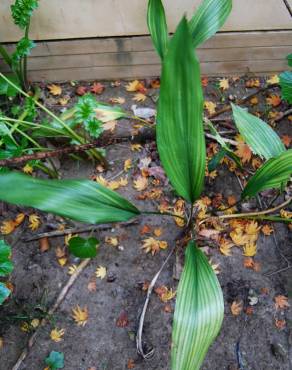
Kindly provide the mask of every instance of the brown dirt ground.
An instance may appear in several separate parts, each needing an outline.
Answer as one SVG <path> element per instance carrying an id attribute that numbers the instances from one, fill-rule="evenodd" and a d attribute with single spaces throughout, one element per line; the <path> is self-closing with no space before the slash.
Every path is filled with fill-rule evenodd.
<path id="1" fill-rule="evenodd" d="M 145 297 L 141 284 L 152 279 L 167 256 L 168 251 L 161 251 L 153 257 L 141 250 L 143 236 L 139 232 L 144 224 L 163 228 L 162 239 L 172 246 L 180 230 L 170 217 L 148 216 L 137 220 L 139 224 L 125 228 L 114 225 L 110 231 L 93 232 L 101 241 L 98 256 L 93 259 L 77 280 L 51 321 L 42 329 L 36 342 L 22 366 L 22 370 L 39 370 L 45 367 L 44 360 L 51 350 L 65 352 L 65 370 L 86 370 L 93 366 L 98 370 L 117 370 L 128 369 L 128 360 L 133 359 L 136 370 L 170 370 L 169 359 L 171 336 L 172 313 L 165 312 L 164 305 L 155 293 L 152 296 L 145 322 L 145 342 L 156 349 L 153 358 L 145 362 L 136 355 L 135 341 L 138 319 Z M 209 351 L 202 368 L 204 370 L 224 369 L 267 370 L 287 370 L 292 368 L 292 317 L 289 311 L 276 312 L 274 305 L 274 297 L 280 294 L 292 296 L 292 270 L 276 272 L 286 266 L 286 259 L 292 263 L 291 245 L 292 239 L 287 226 L 276 223 L 274 236 L 261 236 L 258 242 L 258 251 L 255 259 L 261 266 L 259 273 L 244 267 L 242 252 L 239 248 L 233 248 L 232 256 L 224 257 L 216 247 L 208 247 L 208 253 L 214 262 L 220 264 L 219 280 L 223 289 L 225 302 L 225 318 L 220 334 Z M 73 263 L 77 264 L 79 260 L 70 255 L 67 266 L 62 267 L 58 264 L 55 253 L 56 246 L 64 246 L 64 238 L 50 238 L 50 250 L 41 254 L 38 242 L 25 243 L 23 239 L 35 234 L 30 232 L 26 223 L 5 238 L 13 247 L 13 260 L 16 266 L 10 280 L 15 287 L 12 297 L 0 310 L 0 335 L 5 342 L 1 352 L 0 370 L 10 370 L 27 343 L 30 334 L 20 331 L 20 325 L 28 315 L 30 319 L 41 316 L 43 307 L 50 307 L 68 278 L 68 266 Z M 103 176 L 110 178 L 122 170 L 125 159 L 132 158 L 133 162 L 150 155 L 152 159 L 152 165 L 160 165 L 155 151 L 155 143 L 147 142 L 141 152 L 131 152 L 129 143 L 125 142 L 107 147 L 107 157 L 112 168 Z M 218 176 L 214 181 L 206 183 L 204 194 L 210 197 L 221 192 L 225 198 L 233 193 L 238 199 L 240 190 L 237 178 L 221 165 L 218 169 Z M 63 178 L 89 178 L 96 174 L 96 165 L 88 161 L 78 162 L 62 158 L 60 171 Z M 129 185 L 120 191 L 142 209 L 150 210 L 157 209 L 158 201 L 137 199 L 138 192 L 133 189 L 133 178 L 138 172 L 135 167 L 128 172 Z M 106 102 L 112 97 L 123 96 L 127 100 L 123 106 L 128 109 L 133 103 L 131 94 L 126 92 L 123 81 L 121 87 L 111 87 L 107 82 L 105 92 L 99 97 Z M 237 318 L 230 313 L 230 305 L 235 300 L 243 300 L 245 309 L 251 297 L 257 297 L 258 303 L 253 306 L 253 315 L 248 315 L 243 311 Z M 157 284 L 175 288 L 178 282 L 172 278 L 175 261 L 174 255 L 161 275 Z M 84 327 L 77 326 L 72 320 L 71 311 L 76 305 L 88 307 L 89 319 Z M 96 292 L 91 292 L 86 288 L 98 265 L 106 266 L 108 273 L 104 280 L 96 279 Z M 218 106 L 223 104 L 222 95 L 216 87 L 217 79 L 210 80 L 206 93 L 206 100 L 217 101 Z M 58 217 L 37 212 L 41 217 L 42 225 L 38 232 L 56 228 L 61 221 Z M 240 98 L 253 90 L 244 88 L 244 78 L 235 81 L 224 96 L 235 95 Z M 18 207 L 2 205 L 1 221 L 11 218 L 20 211 L 32 213 L 32 209 L 23 209 Z M 65 328 L 64 339 L 57 344 L 50 339 L 50 332 L 54 327 Z M 291 122 L 284 119 L 277 124 L 276 131 L 281 134 L 291 134 Z M 120 120 L 115 135 L 131 131 L 132 122 L 128 120 Z M 118 235 L 121 248 L 116 248 L 106 245 L 104 237 Z M 259 104 L 253 107 L 253 111 L 262 110 L 266 119 L 268 112 L 264 105 L 265 95 L 259 95 Z M 128 316 L 128 324 L 124 327 L 117 327 L 117 320 L 122 312 Z M 165 197 L 172 203 L 176 199 L 168 184 L 163 189 Z M 71 84 L 65 84 L 62 89 L 72 97 L 70 104 L 76 99 Z M 282 331 L 275 327 L 275 318 L 286 320 L 286 326 Z M 57 110 L 57 99 L 47 96 L 46 104 Z M 153 101 L 148 97 L 140 106 L 154 107 Z M 283 111 L 288 107 L 283 103 L 276 110 Z M 156 95 L 158 90 L 150 90 L 151 94 Z M 267 288 L 267 294 L 263 294 L 262 288 Z M 208 241 L 203 241 L 202 245 L 208 246 Z M 175 301 L 170 302 L 173 311 Z"/>

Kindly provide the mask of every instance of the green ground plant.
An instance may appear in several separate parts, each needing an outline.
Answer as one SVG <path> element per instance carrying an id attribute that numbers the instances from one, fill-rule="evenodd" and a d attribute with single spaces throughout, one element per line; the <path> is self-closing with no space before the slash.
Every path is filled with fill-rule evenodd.
<path id="1" fill-rule="evenodd" d="M 178 287 L 172 334 L 171 370 L 196 370 L 200 368 L 207 352 L 220 330 L 224 314 L 224 304 L 222 291 L 216 275 L 203 252 L 196 244 L 194 203 L 200 196 L 203 190 L 206 164 L 206 150 L 204 132 L 203 97 L 199 62 L 194 49 L 214 34 L 222 25 L 231 11 L 232 0 L 204 0 L 190 21 L 183 17 L 173 36 L 169 38 L 163 5 L 160 0 L 150 0 L 148 8 L 148 24 L 154 45 L 162 61 L 162 70 L 160 96 L 158 106 L 156 129 L 158 150 L 163 167 L 176 193 L 188 203 L 189 213 L 185 215 L 186 225 L 185 233 L 189 241 L 185 249 L 185 263 Z M 33 207 L 79 221 L 94 224 L 102 223 L 123 222 L 142 215 L 156 212 L 143 211 L 117 193 L 95 182 L 86 180 L 46 180 L 30 177 L 17 172 L 9 171 L 0 174 L 0 200 L 15 204 Z M 236 105 L 232 107 L 235 122 L 241 134 L 254 152 L 267 161 L 251 176 L 241 195 L 241 200 L 257 195 L 260 191 L 270 188 L 283 189 L 289 180 L 292 172 L 292 150 L 286 150 L 278 137 L 266 123 Z M 80 238 L 72 242 L 69 250 L 82 258 L 95 257 L 96 251 L 92 246 L 98 242 Z M 217 133 L 216 138 L 225 151 L 222 155 L 230 155 L 230 150 Z M 241 218 L 257 218 L 257 214 L 245 213 L 231 216 Z M 260 215 L 260 219 L 284 220 L 279 216 L 266 216 L 267 212 Z M 87 108 L 78 112 L 83 115 Z M 171 214 L 162 213 L 161 217 Z"/>
<path id="2" fill-rule="evenodd" d="M 30 24 L 33 13 L 38 7 L 38 0 L 15 0 L 15 3 L 11 5 L 11 15 L 15 24 L 24 32 L 24 36 L 18 41 L 14 51 L 10 54 L 4 46 L 0 44 L 0 54 L 10 68 L 13 75 L 14 82 L 20 85 L 25 90 L 29 90 L 29 85 L 27 75 L 27 58 L 31 51 L 35 46 L 35 44 L 29 37 Z M 4 93 L 10 96 L 15 94 L 15 90 L 10 87 L 3 79 L 0 79 L 0 95 Z"/>

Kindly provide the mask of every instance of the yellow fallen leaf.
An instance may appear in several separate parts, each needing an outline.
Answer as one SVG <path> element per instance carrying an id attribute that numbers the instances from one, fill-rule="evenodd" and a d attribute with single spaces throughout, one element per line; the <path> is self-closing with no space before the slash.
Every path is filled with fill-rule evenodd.
<path id="1" fill-rule="evenodd" d="M 109 244 L 110 245 L 115 247 L 118 246 L 119 242 L 117 237 L 112 237 L 106 236 L 105 239 L 105 243 Z"/>
<path id="2" fill-rule="evenodd" d="M 229 89 L 229 80 L 227 78 L 223 78 L 219 80 L 219 86 L 222 90 L 226 90 Z"/>
<path id="3" fill-rule="evenodd" d="M 59 85 L 53 84 L 49 85 L 47 87 L 50 93 L 51 94 L 55 96 L 61 95 L 62 91 L 62 89 Z"/>
<path id="4" fill-rule="evenodd" d="M 211 101 L 205 101 L 204 104 L 205 109 L 207 110 L 210 115 L 214 114 L 216 111 L 216 104 Z"/>
<path id="5" fill-rule="evenodd" d="M 142 191 L 146 189 L 148 185 L 148 180 L 147 178 L 142 176 L 138 176 L 136 180 L 133 181 L 133 185 L 136 190 L 138 191 Z"/>
<path id="6" fill-rule="evenodd" d="M 68 96 L 64 96 L 64 97 L 59 99 L 58 102 L 61 106 L 66 106 L 70 100 L 70 97 Z"/>
<path id="7" fill-rule="evenodd" d="M 0 230 L 2 234 L 7 235 L 11 233 L 15 230 L 16 226 L 15 221 L 13 220 L 6 220 L 8 221 L 3 221 L 2 226 L 1 224 Z"/>
<path id="8" fill-rule="evenodd" d="M 95 273 L 96 277 L 102 279 L 100 280 L 104 279 L 107 273 L 107 269 L 103 266 L 99 266 L 96 270 Z"/>
<path id="9" fill-rule="evenodd" d="M 61 257 L 63 258 L 58 258 L 58 262 L 61 267 L 62 265 L 62 267 L 66 265 L 67 261 L 67 258 L 65 257 Z"/>
<path id="10" fill-rule="evenodd" d="M 249 239 L 247 235 L 243 233 L 241 228 L 236 228 L 236 229 L 230 232 L 230 236 L 234 244 L 238 246 L 241 246 L 248 243 Z"/>
<path id="11" fill-rule="evenodd" d="M 14 221 L 15 225 L 18 226 L 23 222 L 25 218 L 25 214 L 23 213 L 19 213 L 16 217 Z"/>
<path id="12" fill-rule="evenodd" d="M 33 231 L 37 230 L 39 228 L 40 224 L 40 220 L 39 216 L 35 214 L 31 214 L 30 216 L 29 214 L 29 228 Z"/>
<path id="13" fill-rule="evenodd" d="M 246 233 L 250 235 L 257 235 L 259 232 L 261 228 L 262 227 L 257 225 L 259 224 L 255 221 L 251 221 L 246 224 L 245 229 Z"/>
<path id="14" fill-rule="evenodd" d="M 128 171 L 132 166 L 132 161 L 129 157 L 129 159 L 126 159 L 124 163 L 124 171 Z"/>
<path id="15" fill-rule="evenodd" d="M 124 187 L 128 185 L 128 181 L 127 177 L 121 177 L 119 180 L 119 182 L 120 186 Z"/>
<path id="16" fill-rule="evenodd" d="M 247 244 L 243 246 L 243 255 L 248 257 L 252 257 L 256 255 L 257 251 L 257 247 L 255 243 L 247 243 Z"/>
<path id="17" fill-rule="evenodd" d="M 156 237 L 160 237 L 162 234 L 162 229 L 160 228 L 155 228 L 153 232 Z"/>
<path id="18" fill-rule="evenodd" d="M 96 177 L 96 182 L 97 182 L 102 185 L 106 187 L 108 186 L 108 181 L 101 175 L 100 175 Z"/>
<path id="19" fill-rule="evenodd" d="M 267 83 L 270 84 L 278 84 L 279 82 L 279 76 L 276 74 L 272 76 L 271 75 L 270 79 L 267 80 Z"/>
<path id="20" fill-rule="evenodd" d="M 142 145 L 140 144 L 131 144 L 131 151 L 136 151 L 140 152 L 142 149 Z"/>
<path id="21" fill-rule="evenodd" d="M 68 269 L 68 275 L 73 275 L 77 272 L 78 268 L 77 265 L 73 264 L 69 266 Z"/>
<path id="22" fill-rule="evenodd" d="M 159 251 L 161 249 L 165 249 L 169 246 L 168 245 L 166 241 L 161 241 L 157 240 L 152 237 L 150 237 L 148 238 L 143 240 L 143 244 L 142 249 L 144 249 L 145 253 L 147 253 L 151 252 L 152 256 L 153 255 Z"/>
<path id="23" fill-rule="evenodd" d="M 32 174 L 33 172 L 33 167 L 29 164 L 27 163 L 22 169 L 22 171 L 26 174 Z"/>
<path id="24" fill-rule="evenodd" d="M 141 93 L 138 93 L 134 95 L 133 100 L 139 102 L 144 102 L 146 100 L 147 96 L 145 94 Z"/>
<path id="25" fill-rule="evenodd" d="M 118 181 L 110 181 L 109 183 L 108 181 L 107 187 L 112 190 L 117 190 L 120 186 L 120 182 Z"/>
<path id="26" fill-rule="evenodd" d="M 130 92 L 134 92 L 138 90 L 140 83 L 138 80 L 133 80 L 135 81 L 130 82 L 125 86 L 127 91 Z"/>
<path id="27" fill-rule="evenodd" d="M 72 317 L 78 326 L 85 326 L 85 325 L 87 322 L 89 317 L 88 312 L 88 310 L 86 306 L 82 309 L 78 304 L 76 307 L 72 309 Z"/>
<path id="28" fill-rule="evenodd" d="M 51 340 L 57 343 L 61 341 L 62 341 L 63 337 L 65 333 L 65 330 L 63 329 L 58 329 L 56 328 L 51 331 L 50 336 Z"/>
<path id="29" fill-rule="evenodd" d="M 233 246 L 233 244 L 229 241 L 223 238 L 221 239 L 220 239 L 219 243 L 220 247 L 220 251 L 223 255 L 228 256 L 232 255 L 231 254 L 231 249 Z"/>

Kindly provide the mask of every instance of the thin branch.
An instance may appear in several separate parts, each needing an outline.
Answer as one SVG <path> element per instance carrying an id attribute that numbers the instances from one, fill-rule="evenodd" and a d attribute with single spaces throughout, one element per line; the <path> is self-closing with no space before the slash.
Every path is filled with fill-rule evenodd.
<path id="1" fill-rule="evenodd" d="M 61 291 L 56 300 L 54 304 L 49 310 L 47 316 L 48 317 L 52 316 L 59 307 L 65 298 L 70 289 L 78 277 L 86 267 L 92 259 L 84 259 L 78 266 L 75 273 L 70 277 L 66 284 Z M 47 324 L 48 320 L 47 318 L 42 319 L 40 324 L 34 333 L 33 333 L 28 341 L 27 347 L 23 350 L 16 363 L 11 370 L 18 370 L 21 366 L 26 357 L 36 341 L 39 334 L 42 328 Z"/>
<path id="2" fill-rule="evenodd" d="M 91 225 L 80 228 L 69 228 L 61 231 L 57 230 L 56 230 L 49 232 L 40 233 L 32 237 L 28 238 L 22 238 L 22 241 L 27 242 L 29 242 L 41 239 L 45 237 L 51 238 L 52 237 L 58 237 L 71 234 L 79 234 L 94 231 L 102 231 L 106 230 L 111 229 L 113 228 L 113 224 L 103 224 L 99 225 Z M 133 221 L 123 222 L 119 223 L 119 226 L 124 227 L 128 227 L 134 225 L 138 223 L 138 220 L 131 220 Z"/>

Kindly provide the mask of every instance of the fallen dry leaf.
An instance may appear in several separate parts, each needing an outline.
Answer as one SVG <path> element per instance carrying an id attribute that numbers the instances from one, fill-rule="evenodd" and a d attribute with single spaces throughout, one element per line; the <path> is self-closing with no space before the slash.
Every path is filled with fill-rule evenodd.
<path id="1" fill-rule="evenodd" d="M 51 331 L 50 336 L 51 340 L 57 343 L 61 341 L 62 341 L 63 337 L 65 333 L 65 330 L 63 329 L 58 329 L 56 328 Z"/>
<path id="2" fill-rule="evenodd" d="M 286 309 L 290 306 L 288 302 L 288 297 L 287 297 L 283 295 L 279 295 L 274 298 L 275 303 L 275 307 L 277 310 L 282 309 Z"/>
<path id="3" fill-rule="evenodd" d="M 39 240 L 39 246 L 40 252 L 44 253 L 45 252 L 49 250 L 50 246 L 49 239 L 46 237 L 44 237 Z"/>
<path id="4" fill-rule="evenodd" d="M 78 86 L 76 90 L 76 94 L 80 96 L 82 96 L 86 94 L 88 90 L 89 89 L 85 86 Z"/>
<path id="5" fill-rule="evenodd" d="M 55 96 L 61 95 L 62 91 L 62 90 L 61 86 L 54 84 L 50 84 L 52 85 L 48 85 L 47 87 L 50 93 L 51 94 Z"/>
<path id="6" fill-rule="evenodd" d="M 33 172 L 33 167 L 29 164 L 27 163 L 22 169 L 22 171 L 26 174 L 27 174 L 31 175 Z"/>
<path id="7" fill-rule="evenodd" d="M 276 325 L 277 329 L 282 330 L 286 327 L 286 321 L 283 319 L 275 319 L 275 327 Z"/>
<path id="8" fill-rule="evenodd" d="M 90 90 L 92 93 L 100 95 L 104 91 L 105 87 L 104 85 L 98 82 L 94 82 L 90 89 Z"/>
<path id="9" fill-rule="evenodd" d="M 112 237 L 106 236 L 105 238 L 105 242 L 110 245 L 115 247 L 118 246 L 119 242 L 117 237 Z"/>
<path id="10" fill-rule="evenodd" d="M 87 289 L 91 292 L 95 292 L 97 288 L 96 279 L 94 278 L 90 280 L 87 286 Z"/>
<path id="11" fill-rule="evenodd" d="M 248 88 L 260 87 L 260 83 L 259 79 L 251 79 L 247 81 L 246 80 L 245 86 Z"/>
<path id="12" fill-rule="evenodd" d="M 155 238 L 151 237 L 147 238 L 142 241 L 143 243 L 142 249 L 144 249 L 145 253 L 150 253 L 150 251 L 152 255 L 156 254 L 160 249 L 166 249 L 168 246 L 167 242 L 165 241 L 156 240 Z"/>
<path id="13" fill-rule="evenodd" d="M 267 224 L 263 226 L 261 230 L 261 231 L 264 235 L 268 236 L 272 234 L 274 230 L 270 225 Z"/>
<path id="14" fill-rule="evenodd" d="M 137 191 L 141 191 L 145 190 L 148 186 L 148 180 L 147 178 L 142 176 L 138 176 L 136 180 L 133 181 L 133 185 L 134 187 Z"/>
<path id="15" fill-rule="evenodd" d="M 250 161 L 252 157 L 252 153 L 251 150 L 247 144 L 243 143 L 238 143 L 237 145 L 237 149 L 235 152 L 235 153 L 241 160 L 241 161 L 243 164 L 248 162 Z"/>
<path id="16" fill-rule="evenodd" d="M 241 311 L 242 313 L 243 307 L 243 302 L 241 301 L 233 301 L 230 308 L 232 315 L 236 316 L 240 315 Z"/>
<path id="17" fill-rule="evenodd" d="M 279 82 L 279 76 L 276 74 L 272 76 L 267 80 L 267 82 L 269 85 L 272 84 L 278 84 Z"/>
<path id="18" fill-rule="evenodd" d="M 96 277 L 102 279 L 100 280 L 104 279 L 107 273 L 107 271 L 106 267 L 100 265 L 96 270 L 95 273 Z"/>
<path id="19" fill-rule="evenodd" d="M 105 123 L 104 122 L 102 126 L 105 131 L 109 131 L 113 132 L 115 130 L 117 123 L 117 121 L 116 120 L 113 120 L 109 121 Z"/>
<path id="20" fill-rule="evenodd" d="M 39 216 L 35 214 L 31 214 L 30 216 L 29 214 L 29 228 L 33 231 L 34 231 L 38 229 L 40 225 L 40 218 Z"/>
<path id="21" fill-rule="evenodd" d="M 76 307 L 72 309 L 72 317 L 78 326 L 85 326 L 88 320 L 89 316 L 87 306 L 86 306 L 82 309 L 78 304 Z"/>
<path id="22" fill-rule="evenodd" d="M 126 99 L 122 97 L 118 97 L 116 98 L 112 98 L 110 99 L 110 103 L 117 104 L 124 104 L 126 100 L 124 100 Z"/>
<path id="23" fill-rule="evenodd" d="M 278 107 L 281 103 L 281 99 L 280 96 L 276 95 L 270 95 L 270 97 L 267 97 L 266 100 L 267 104 L 268 104 L 274 107 Z"/>
<path id="24" fill-rule="evenodd" d="M 257 248 L 256 244 L 252 243 L 247 243 L 247 244 L 243 246 L 243 255 L 249 257 L 251 257 L 255 256 L 257 252 Z"/>
<path id="25" fill-rule="evenodd" d="M 116 326 L 119 327 L 123 328 L 129 325 L 129 323 L 128 316 L 126 311 L 122 311 L 119 316 L 116 322 Z"/>
<path id="26" fill-rule="evenodd" d="M 205 109 L 208 111 L 209 115 L 211 115 L 215 113 L 216 111 L 216 105 L 217 107 L 216 103 L 209 101 L 205 101 L 204 104 Z"/>
<path id="27" fill-rule="evenodd" d="M 219 86 L 222 90 L 226 90 L 229 89 L 229 80 L 227 78 L 223 78 L 219 80 Z"/>
<path id="28" fill-rule="evenodd" d="M 292 137 L 288 135 L 283 135 L 281 138 L 282 141 L 287 148 L 290 146 L 292 139 Z"/>
<path id="29" fill-rule="evenodd" d="M 131 144 L 131 151 L 136 151 L 140 152 L 142 149 L 142 145 L 140 144 Z"/>
<path id="30" fill-rule="evenodd" d="M 68 272 L 67 270 L 68 275 L 74 275 L 78 270 L 78 269 L 77 265 L 73 264 L 68 267 Z"/>
<path id="31" fill-rule="evenodd" d="M 143 102 L 145 101 L 147 97 L 146 95 L 141 93 L 137 93 L 137 95 L 136 93 L 132 99 L 133 100 L 137 102 Z"/>
<path id="32" fill-rule="evenodd" d="M 7 221 L 3 221 L 1 226 L 0 229 L 1 233 L 5 235 L 7 235 L 11 233 L 15 230 L 16 226 L 15 221 L 13 220 L 5 220 Z"/>

